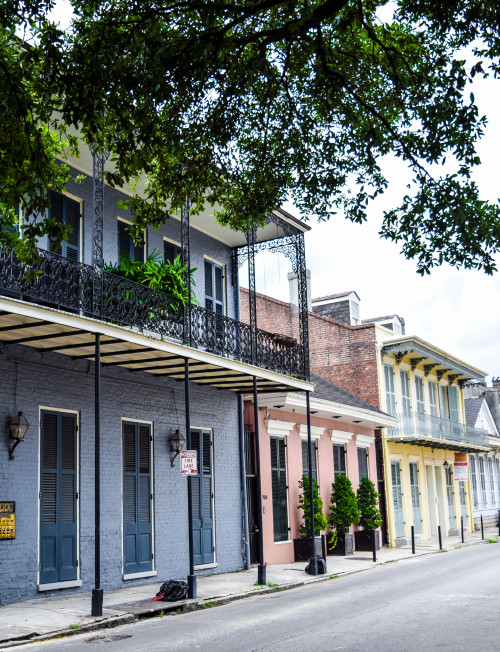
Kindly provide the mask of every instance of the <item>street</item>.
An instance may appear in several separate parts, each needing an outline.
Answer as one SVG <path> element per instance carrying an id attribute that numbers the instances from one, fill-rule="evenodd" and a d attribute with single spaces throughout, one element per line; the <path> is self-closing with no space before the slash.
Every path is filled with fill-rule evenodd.
<path id="1" fill-rule="evenodd" d="M 323 651 L 340 650 L 400 651 L 427 650 L 481 651 L 500 649 L 499 619 L 500 589 L 500 544 L 474 546 L 378 566 L 371 570 L 287 591 L 240 600 L 226 605 L 177 616 L 169 616 L 36 645 L 36 649 L 75 652 L 106 649 L 110 651 L 145 650 L 149 652 L 186 649 L 291 652 L 309 650 Z M 15 649 L 34 650 L 33 645 L 25 645 Z"/>

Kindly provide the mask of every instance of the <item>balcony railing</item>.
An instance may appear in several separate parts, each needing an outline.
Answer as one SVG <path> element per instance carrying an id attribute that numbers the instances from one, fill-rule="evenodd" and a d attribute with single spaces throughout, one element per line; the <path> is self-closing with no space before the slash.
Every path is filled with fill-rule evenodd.
<path id="1" fill-rule="evenodd" d="M 487 447 L 488 445 L 488 435 L 487 431 L 476 428 L 428 414 L 417 412 L 408 412 L 401 414 L 395 415 L 399 420 L 399 426 L 388 429 L 388 436 L 391 438 L 405 438 L 409 439 L 417 437 L 422 438 L 422 437 Z"/>
<path id="2" fill-rule="evenodd" d="M 99 278 L 92 266 L 70 260 L 52 252 L 40 250 L 40 262 L 32 266 L 22 265 L 12 252 L 3 249 L 0 253 L 0 295 L 7 296 L 99 319 L 127 328 L 135 328 L 142 332 L 182 342 L 184 335 L 185 307 L 179 304 L 179 300 L 164 293 L 108 272 L 102 274 L 102 292 L 94 293 L 94 285 Z M 305 363 L 302 345 L 259 329 L 254 334 L 249 325 L 196 305 L 191 305 L 191 331 L 189 344 L 195 348 L 287 375 L 304 378 Z M 96 295 L 100 299 L 96 306 Z"/>

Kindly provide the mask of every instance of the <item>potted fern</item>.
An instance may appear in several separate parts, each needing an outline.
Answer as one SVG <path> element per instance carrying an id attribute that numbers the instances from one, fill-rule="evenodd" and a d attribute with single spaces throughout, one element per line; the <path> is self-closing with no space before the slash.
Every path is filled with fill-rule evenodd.
<path id="1" fill-rule="evenodd" d="M 295 561 L 300 561 L 307 560 L 311 557 L 312 551 L 311 539 L 310 498 L 310 482 L 308 476 L 303 476 L 298 484 L 301 491 L 299 498 L 298 510 L 302 510 L 302 520 L 299 527 L 300 539 L 294 539 L 294 549 Z M 316 535 L 315 540 L 315 547 L 316 555 L 324 556 L 322 531 L 327 527 L 327 519 L 323 511 L 323 500 L 319 494 L 317 481 L 313 478 L 313 501 L 314 523 Z"/>
<path id="2" fill-rule="evenodd" d="M 328 522 L 332 529 L 329 541 L 329 552 L 332 554 L 349 555 L 354 553 L 354 536 L 349 531 L 350 526 L 359 522 L 359 512 L 357 499 L 349 479 L 344 475 L 338 475 L 332 485 L 332 491 L 330 505 L 330 512 Z"/>
<path id="3" fill-rule="evenodd" d="M 376 549 L 380 549 L 380 534 L 379 529 L 382 523 L 382 519 L 378 505 L 378 499 L 380 494 L 376 491 L 373 482 L 366 477 L 361 480 L 357 493 L 357 497 L 360 514 L 359 524 L 363 529 L 354 533 L 356 550 L 371 550 L 373 545 L 372 538 L 374 535 L 376 542 Z"/>

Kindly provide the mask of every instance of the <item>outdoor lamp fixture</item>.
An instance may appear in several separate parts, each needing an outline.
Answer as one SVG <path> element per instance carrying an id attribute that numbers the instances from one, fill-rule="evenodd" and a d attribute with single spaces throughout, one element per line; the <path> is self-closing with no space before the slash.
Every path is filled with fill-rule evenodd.
<path id="1" fill-rule="evenodd" d="M 15 440 L 15 442 L 9 450 L 9 460 L 13 460 L 14 458 L 13 452 L 19 443 L 23 441 L 27 431 L 30 425 L 26 418 L 23 416 L 23 412 L 19 411 L 16 417 L 12 418 L 9 425 L 10 425 L 11 439 Z"/>
<path id="2" fill-rule="evenodd" d="M 446 470 L 448 470 L 450 465 L 449 464 L 447 460 L 445 460 L 443 464 L 443 468 Z"/>
<path id="3" fill-rule="evenodd" d="M 181 451 L 184 449 L 185 439 L 178 429 L 176 429 L 175 432 L 170 435 L 169 440 L 171 456 L 171 467 L 173 467 L 175 460 Z"/>

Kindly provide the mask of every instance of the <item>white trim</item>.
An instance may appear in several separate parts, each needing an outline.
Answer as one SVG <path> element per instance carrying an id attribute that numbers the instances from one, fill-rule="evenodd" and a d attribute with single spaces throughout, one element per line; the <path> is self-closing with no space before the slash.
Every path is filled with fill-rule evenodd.
<path id="1" fill-rule="evenodd" d="M 391 453 L 390 456 L 390 461 L 402 461 L 403 457 L 403 455 L 401 454 L 395 454 Z"/>
<path id="2" fill-rule="evenodd" d="M 340 444 L 347 444 L 352 438 L 354 433 L 350 432 L 343 431 L 337 430 L 332 430 L 330 436 L 332 442 Z"/>
<path id="3" fill-rule="evenodd" d="M 227 265 L 220 261 L 207 255 L 203 255 L 203 259 L 221 268 L 223 275 L 222 282 L 223 280 L 223 315 L 226 316 L 227 314 Z M 214 294 L 213 298 L 215 302 L 215 288 L 213 288 Z M 204 296 L 206 296 L 206 289 L 204 286 Z M 204 275 L 204 269 L 203 272 Z"/>
<path id="4" fill-rule="evenodd" d="M 164 236 L 163 239 L 163 240 L 180 248 L 182 247 L 181 243 L 174 240 L 168 237 Z"/>
<path id="5" fill-rule="evenodd" d="M 374 442 L 374 437 L 369 435 L 357 434 L 356 437 L 356 443 L 357 447 L 366 449 L 371 447 L 371 446 Z"/>
<path id="6" fill-rule="evenodd" d="M 0 311 L 4 311 L 34 319 L 48 320 L 55 324 L 115 338 L 129 343 L 147 347 L 153 350 L 171 354 L 217 366 L 223 369 L 254 375 L 259 379 L 285 383 L 301 391 L 312 391 L 314 387 L 312 383 L 274 372 L 252 365 L 232 360 L 207 352 L 184 346 L 178 343 L 161 340 L 161 336 L 144 335 L 127 329 L 86 317 L 73 315 L 59 310 L 37 306 L 14 299 L 0 297 Z M 394 418 L 394 425 L 399 424 L 398 420 Z"/>
<path id="7" fill-rule="evenodd" d="M 80 587 L 82 586 L 82 579 L 76 580 L 65 581 L 47 584 L 37 584 L 37 592 L 49 591 L 57 589 Z"/>
<path id="8" fill-rule="evenodd" d="M 421 461 L 421 457 L 416 455 L 410 455 L 412 454 L 408 455 L 408 460 L 411 462 L 417 462 L 417 463 Z"/>
<path id="9" fill-rule="evenodd" d="M 270 419 L 267 423 L 267 431 L 269 435 L 274 436 L 285 437 L 291 434 L 291 432 L 295 426 L 295 423 L 292 423 L 284 421 Z"/>
<path id="10" fill-rule="evenodd" d="M 217 562 L 212 562 L 212 563 L 196 565 L 193 567 L 197 570 L 211 569 L 219 567 Z M 214 558 L 215 556 L 215 550 L 214 552 Z"/>
<path id="11" fill-rule="evenodd" d="M 326 428 L 319 426 L 311 426 L 311 439 L 318 440 L 322 436 L 326 429 Z M 308 430 L 306 424 L 299 424 L 299 435 L 301 438 L 308 439 Z"/>
<path id="12" fill-rule="evenodd" d="M 153 570 L 151 571 L 150 571 L 135 573 L 125 575 L 122 575 L 123 580 L 130 580 L 144 578 L 152 577 L 157 576 L 157 570 Z"/>

